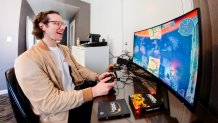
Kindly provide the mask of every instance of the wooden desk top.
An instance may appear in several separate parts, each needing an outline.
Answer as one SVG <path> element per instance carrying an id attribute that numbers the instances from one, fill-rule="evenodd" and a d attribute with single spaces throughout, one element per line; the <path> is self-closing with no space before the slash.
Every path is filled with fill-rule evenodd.
<path id="1" fill-rule="evenodd" d="M 110 94 L 105 96 L 99 97 L 94 99 L 92 110 L 91 123 L 178 123 L 177 119 L 173 118 L 169 116 L 169 113 L 163 112 L 165 111 L 156 113 L 148 114 L 144 115 L 143 118 L 137 119 L 136 120 L 131 110 L 130 106 L 128 102 L 129 95 L 135 94 L 134 93 L 134 89 L 133 85 L 132 80 L 128 80 L 128 83 L 130 84 L 125 84 L 119 81 L 117 81 L 117 87 L 120 89 L 116 89 L 116 87 L 115 86 L 116 93 L 114 94 Z M 98 110 L 98 102 L 101 101 L 115 100 L 118 99 L 125 99 L 130 110 L 131 114 L 129 118 L 125 118 L 113 120 L 102 121 L 98 121 L 98 116 L 97 118 Z"/>

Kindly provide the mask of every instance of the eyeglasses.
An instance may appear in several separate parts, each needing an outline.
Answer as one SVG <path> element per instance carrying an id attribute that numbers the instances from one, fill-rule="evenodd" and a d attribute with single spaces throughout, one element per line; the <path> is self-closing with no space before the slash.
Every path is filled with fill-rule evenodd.
<path id="1" fill-rule="evenodd" d="M 55 25 L 59 27 L 61 27 L 63 25 L 65 27 L 68 25 L 64 22 L 58 21 L 49 21 L 47 22 L 51 22 Z"/>

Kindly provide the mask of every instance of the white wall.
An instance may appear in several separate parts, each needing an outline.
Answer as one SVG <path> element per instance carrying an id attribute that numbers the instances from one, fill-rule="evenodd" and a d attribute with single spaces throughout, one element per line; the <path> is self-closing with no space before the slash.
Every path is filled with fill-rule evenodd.
<path id="1" fill-rule="evenodd" d="M 127 46 L 123 47 L 126 49 L 131 52 L 132 52 L 133 38 L 133 33 L 140 30 L 157 25 L 170 20 L 182 14 L 182 10 L 181 1 L 179 0 L 153 0 L 123 0 L 123 46 L 127 41 Z M 169 4 L 170 2 L 170 6 Z"/>
<path id="2" fill-rule="evenodd" d="M 183 9 L 183 13 L 186 13 L 192 10 L 193 8 L 193 0 L 181 0 L 181 2 Z"/>
<path id="3" fill-rule="evenodd" d="M 185 0 L 155 0 L 157 1 L 149 0 L 90 0 L 91 8 L 91 26 L 90 33 L 97 33 L 101 34 L 101 38 L 105 38 L 109 42 L 110 48 L 111 53 L 116 56 L 121 55 L 123 50 L 127 50 L 132 52 L 133 37 L 133 33 L 140 30 L 157 25 L 179 16 L 185 12 L 189 11 L 192 6 L 192 2 Z"/>
<path id="4" fill-rule="evenodd" d="M 2 90 L 2 92 L 6 92 L 3 90 L 6 89 L 6 85 L 5 74 L 4 75 L 5 70 L 9 68 L 9 67 L 13 67 L 14 61 L 18 54 L 18 39 L 19 21 L 21 4 L 21 0 L 6 0 L 2 1 L 1 0 L 0 17 L 1 15 L 0 24 L 0 40 L 1 44 L 0 53 L 0 94 Z M 7 37 L 9 37 L 9 39 L 7 42 Z"/>
<path id="5" fill-rule="evenodd" d="M 121 55 L 123 50 L 127 50 L 132 52 L 133 38 L 133 33 L 140 30 L 157 25 L 177 17 L 193 9 L 193 4 L 192 0 L 151 0 L 90 0 L 91 8 L 91 26 L 90 33 L 98 33 L 110 43 L 110 49 L 111 53 L 115 56 Z M 179 100 L 169 93 L 169 100 L 171 112 L 171 116 L 176 117 L 180 123 L 188 123 L 190 116 L 190 112 Z"/>
<path id="6" fill-rule="evenodd" d="M 115 55 L 120 55 L 122 51 L 122 15 L 121 0 L 91 0 L 91 9 L 90 17 L 91 15 L 90 22 L 91 20 L 90 27 L 90 32 L 93 33 L 100 34 L 101 36 L 101 38 L 100 41 L 103 37 L 109 44 L 110 48 L 110 52 Z"/>

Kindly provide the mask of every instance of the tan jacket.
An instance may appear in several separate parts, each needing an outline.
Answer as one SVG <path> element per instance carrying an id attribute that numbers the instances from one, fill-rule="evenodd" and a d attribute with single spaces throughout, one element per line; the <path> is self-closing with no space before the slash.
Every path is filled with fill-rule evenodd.
<path id="1" fill-rule="evenodd" d="M 40 115 L 40 122 L 45 123 L 68 123 L 68 112 L 69 110 L 79 106 L 85 102 L 92 100 L 92 93 L 91 88 L 84 89 L 79 91 L 74 90 L 72 91 L 63 91 L 62 81 L 61 76 L 61 71 L 58 70 L 57 65 L 55 58 L 53 54 L 45 44 L 41 40 L 29 50 L 20 55 L 15 61 L 15 71 L 17 79 L 24 93 L 30 101 L 32 105 L 33 110 L 36 114 Z M 98 74 L 90 71 L 76 62 L 73 56 L 72 56 L 68 47 L 61 45 L 57 45 L 63 52 L 65 59 L 71 68 L 72 72 L 71 74 L 74 78 L 74 83 L 77 85 L 82 84 L 83 79 L 92 80 L 97 80 Z"/>

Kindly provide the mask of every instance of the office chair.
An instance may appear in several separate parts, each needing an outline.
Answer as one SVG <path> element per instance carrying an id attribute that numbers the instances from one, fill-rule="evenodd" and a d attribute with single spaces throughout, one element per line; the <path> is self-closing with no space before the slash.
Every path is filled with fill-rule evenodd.
<path id="1" fill-rule="evenodd" d="M 6 70 L 5 75 L 7 82 L 7 86 L 9 98 L 11 103 L 14 114 L 17 121 L 17 123 L 39 123 L 39 116 L 35 114 L 34 113 L 32 109 L 29 101 L 26 96 L 25 96 L 18 83 L 15 75 L 14 68 L 9 68 L 11 69 Z"/>

